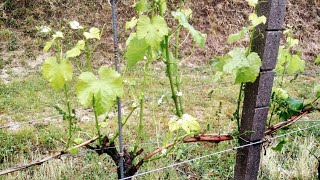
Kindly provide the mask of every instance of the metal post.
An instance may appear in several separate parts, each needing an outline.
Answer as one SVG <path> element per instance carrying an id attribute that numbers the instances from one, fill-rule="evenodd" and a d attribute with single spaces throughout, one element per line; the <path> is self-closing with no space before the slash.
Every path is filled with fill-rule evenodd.
<path id="1" fill-rule="evenodd" d="M 243 145 L 249 142 L 254 142 L 259 141 L 263 138 L 268 114 L 270 98 L 271 96 L 274 77 L 274 70 L 277 60 L 278 52 L 282 30 L 286 5 L 286 0 L 260 0 L 257 9 L 258 17 L 263 15 L 267 17 L 267 22 L 265 25 L 261 25 L 256 28 L 253 42 L 252 51 L 257 52 L 260 56 L 262 60 L 262 66 L 260 70 L 260 75 L 254 83 L 247 83 L 245 86 L 245 94 L 242 114 L 239 143 Z M 256 145 L 237 150 L 237 154 L 234 179 L 239 180 L 252 180 L 257 179 L 260 162 L 261 144 Z"/>
<path id="2" fill-rule="evenodd" d="M 119 141 L 119 161 L 118 170 L 120 175 L 120 179 L 124 178 L 124 154 L 122 140 L 122 117 L 121 100 L 118 96 L 117 98 L 118 117 L 118 121 Z M 116 0 L 112 0 L 111 2 L 112 10 L 112 16 L 113 32 L 114 50 L 115 58 L 114 56 L 115 62 L 115 67 L 116 71 L 120 72 L 118 45 L 117 23 L 116 8 Z"/>

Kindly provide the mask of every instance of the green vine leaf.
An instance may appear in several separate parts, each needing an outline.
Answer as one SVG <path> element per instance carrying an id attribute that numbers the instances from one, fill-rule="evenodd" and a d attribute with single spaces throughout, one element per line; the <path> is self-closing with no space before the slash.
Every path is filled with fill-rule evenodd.
<path id="1" fill-rule="evenodd" d="M 297 39 L 295 39 L 291 37 L 287 37 L 287 43 L 289 47 L 289 48 L 294 47 L 294 46 L 299 44 L 299 40 Z"/>
<path id="2" fill-rule="evenodd" d="M 136 37 L 131 40 L 130 41 L 128 45 L 127 50 L 125 54 L 125 57 L 127 61 L 128 67 L 133 67 L 138 62 L 143 59 L 147 51 L 149 46 L 146 41 L 145 39 L 139 39 Z"/>
<path id="3" fill-rule="evenodd" d="M 205 46 L 206 38 L 206 34 L 202 34 L 202 33 L 196 30 L 195 29 L 194 27 L 190 25 L 187 19 L 187 17 L 184 12 L 175 11 L 177 12 L 172 12 L 172 16 L 174 16 L 174 18 L 178 20 L 180 25 L 181 25 L 189 31 L 193 39 L 200 47 L 204 47 Z"/>
<path id="4" fill-rule="evenodd" d="M 235 83 L 237 83 L 254 82 L 259 74 L 260 69 L 261 65 L 262 65 L 261 60 L 258 54 L 254 52 L 251 52 L 247 57 L 246 54 L 246 49 L 242 48 L 235 48 L 226 55 L 227 56 L 222 57 L 218 57 L 216 61 L 212 65 L 219 71 L 228 74 L 236 74 Z M 223 74 L 219 73 L 218 72 L 219 77 L 215 77 L 218 78 Z"/>
<path id="5" fill-rule="evenodd" d="M 316 56 L 318 57 L 315 59 L 315 64 L 320 64 L 320 54 Z"/>
<path id="6" fill-rule="evenodd" d="M 90 32 L 84 32 L 83 34 L 87 40 L 90 39 L 95 39 L 100 40 L 100 30 L 98 28 L 94 27 L 93 27 L 88 31 Z"/>
<path id="7" fill-rule="evenodd" d="M 110 109 L 114 104 L 117 97 L 121 97 L 123 94 L 123 83 L 119 73 L 111 69 L 102 66 L 99 70 L 99 79 L 91 72 L 84 72 L 79 76 L 79 80 L 76 87 L 76 93 L 79 100 L 82 105 L 87 108 L 92 104 L 93 95 L 95 99 L 95 104 L 94 106 L 97 113 L 99 115 L 103 114 L 110 110 Z"/>
<path id="8" fill-rule="evenodd" d="M 146 41 L 151 47 L 156 48 L 160 46 L 160 42 L 163 40 L 164 36 L 168 35 L 168 27 L 163 17 L 160 16 L 156 16 L 151 19 L 147 16 L 142 15 L 138 20 L 137 29 L 137 35 L 138 39 L 143 39 L 144 37 Z"/>
<path id="9" fill-rule="evenodd" d="M 199 122 L 198 124 L 197 119 L 187 114 L 183 114 L 183 115 L 180 119 L 176 116 L 170 120 L 168 124 L 169 126 L 169 130 L 172 132 L 176 131 L 180 129 L 182 129 L 188 134 L 190 134 L 192 132 L 196 132 L 200 131 L 201 128 Z"/>
<path id="10" fill-rule="evenodd" d="M 70 28 L 74 30 L 76 30 L 83 29 L 83 28 L 80 24 L 79 22 L 74 20 L 74 21 L 69 22 Z"/>
<path id="11" fill-rule="evenodd" d="M 240 66 L 236 74 L 236 78 L 235 82 L 241 84 L 239 83 L 250 82 L 254 82 L 259 74 L 261 65 L 262 65 L 261 60 L 258 54 L 254 52 L 251 52 L 247 57 L 245 61 L 243 61 L 243 63 L 241 67 Z"/>
<path id="12" fill-rule="evenodd" d="M 138 21 L 136 18 L 137 17 L 133 17 L 129 22 L 126 22 L 125 28 L 126 30 L 131 29 L 135 27 Z"/>
<path id="13" fill-rule="evenodd" d="M 291 55 L 290 50 L 288 49 L 284 49 L 283 45 L 282 47 L 279 48 L 278 62 L 276 66 L 276 73 L 282 75 L 284 72 L 290 75 L 292 75 L 298 72 L 304 72 L 305 66 L 305 61 L 301 59 L 298 55 Z"/>
<path id="14" fill-rule="evenodd" d="M 54 40 L 57 39 L 63 39 L 64 37 L 63 33 L 60 31 L 56 31 L 58 32 L 54 32 L 56 33 L 52 35 L 52 37 Z"/>
<path id="15" fill-rule="evenodd" d="M 162 14 L 159 15 L 163 16 L 167 9 L 167 1 L 165 0 L 158 0 L 158 2 L 157 2 L 159 6 L 159 9 L 161 9 Z"/>
<path id="16" fill-rule="evenodd" d="M 314 88 L 314 92 L 316 93 L 316 97 L 319 98 L 320 96 L 320 85 L 316 85 Z"/>
<path id="17" fill-rule="evenodd" d="M 130 43 L 131 41 L 132 40 L 137 37 L 136 33 L 134 32 L 130 33 L 130 34 L 126 41 L 126 45 L 127 47 Z"/>
<path id="18" fill-rule="evenodd" d="M 273 96 L 276 98 L 274 99 L 287 100 L 289 96 L 287 92 L 288 91 L 283 90 L 285 89 L 279 88 L 274 88 L 276 87 L 272 88 Z"/>
<path id="19" fill-rule="evenodd" d="M 186 9 L 179 9 L 179 11 L 184 13 L 187 18 L 191 17 L 191 16 L 193 12 L 190 8 Z"/>
<path id="20" fill-rule="evenodd" d="M 83 51 L 85 47 L 85 41 L 83 40 L 79 40 L 76 45 L 75 47 L 68 51 L 67 50 L 66 57 L 67 58 L 71 58 L 79 56 L 81 53 L 81 51 Z"/>
<path id="21" fill-rule="evenodd" d="M 256 7 L 257 3 L 258 5 L 258 0 L 246 0 L 250 6 L 255 7 Z"/>
<path id="22" fill-rule="evenodd" d="M 43 65 L 43 75 L 46 80 L 48 80 L 53 87 L 58 90 L 62 89 L 66 82 L 71 80 L 72 78 L 73 70 L 71 62 L 66 59 L 62 59 L 60 63 L 58 63 L 56 57 L 51 57 L 47 59 L 46 59 Z"/>
<path id="23" fill-rule="evenodd" d="M 305 106 L 303 105 L 304 103 L 304 99 L 299 98 L 295 98 L 289 97 L 287 100 L 288 105 L 289 109 L 296 112 L 300 112 L 303 108 Z"/>
<path id="24" fill-rule="evenodd" d="M 44 52 L 48 52 L 49 50 L 52 46 L 55 40 L 53 39 L 45 43 L 44 49 L 43 50 Z"/>
<path id="25" fill-rule="evenodd" d="M 240 31 L 234 34 L 232 34 L 229 36 L 227 42 L 228 40 L 228 43 L 232 44 L 244 38 L 247 32 L 248 32 L 248 28 L 244 27 L 242 27 L 244 28 Z"/>
<path id="26" fill-rule="evenodd" d="M 149 5 L 148 4 L 148 0 L 141 0 L 137 2 L 137 4 L 136 2 L 134 6 L 136 10 L 137 11 L 141 13 L 142 13 L 148 10 Z"/>
<path id="27" fill-rule="evenodd" d="M 287 70 L 288 74 L 293 75 L 291 74 L 296 74 L 294 73 L 301 71 L 299 72 L 304 72 L 305 65 L 305 61 L 304 61 L 297 55 L 292 55 L 288 63 Z"/>
<path id="28" fill-rule="evenodd" d="M 84 140 L 83 138 L 75 138 L 74 141 L 76 144 L 80 144 L 85 141 Z"/>
<path id="29" fill-rule="evenodd" d="M 287 140 L 283 140 L 277 144 L 277 146 L 270 148 L 275 151 L 281 152 L 281 151 L 286 143 L 287 143 Z"/>
<path id="30" fill-rule="evenodd" d="M 257 14 L 253 13 L 252 12 L 249 16 L 249 20 L 251 21 L 253 27 L 259 26 L 258 25 L 263 23 L 264 24 L 265 24 L 267 19 L 265 18 L 267 17 L 263 16 L 258 17 Z"/>

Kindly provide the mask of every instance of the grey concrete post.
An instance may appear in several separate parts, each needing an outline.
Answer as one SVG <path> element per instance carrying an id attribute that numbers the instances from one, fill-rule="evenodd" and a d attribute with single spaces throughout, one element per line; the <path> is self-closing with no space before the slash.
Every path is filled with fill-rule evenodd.
<path id="1" fill-rule="evenodd" d="M 255 142 L 261 140 L 264 136 L 265 129 L 273 83 L 274 77 L 274 70 L 277 60 L 278 50 L 282 33 L 286 4 L 286 0 L 260 0 L 257 9 L 258 16 L 263 15 L 267 17 L 267 22 L 265 25 L 261 25 L 256 28 L 254 38 L 252 49 L 253 52 L 257 52 L 260 56 L 262 60 L 262 66 L 260 70 L 260 75 L 254 83 L 247 83 L 245 86 L 245 92 L 241 123 L 240 132 L 241 135 L 239 139 L 240 144 L 243 145 L 249 142 Z M 257 179 L 259 169 L 260 161 L 261 144 L 252 146 L 237 150 L 237 154 L 234 179 L 239 180 L 252 180 Z"/>

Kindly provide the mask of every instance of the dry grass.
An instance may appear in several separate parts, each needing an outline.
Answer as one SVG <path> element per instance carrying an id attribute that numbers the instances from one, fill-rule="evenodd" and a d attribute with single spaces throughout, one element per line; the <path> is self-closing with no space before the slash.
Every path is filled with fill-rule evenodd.
<path id="1" fill-rule="evenodd" d="M 17 34 L 18 43 L 23 47 L 32 47 L 36 55 L 42 43 L 30 39 L 37 36 L 36 26 L 45 25 L 49 25 L 53 27 L 62 27 L 72 20 L 77 20 L 87 26 L 94 26 L 101 27 L 105 24 L 105 39 L 101 43 L 95 56 L 97 66 L 111 63 L 112 43 L 111 8 L 105 1 L 97 0 L 82 1 L 78 0 L 64 1 L 65 0 L 53 1 L 46 0 L 42 1 L 38 0 L 34 1 L 26 0 L 15 1 L 11 0 L 6 0 L 6 2 L 11 2 L 11 8 L 7 9 L 0 17 L 0 27 L 5 28 L 9 28 Z M 192 23 L 195 27 L 208 35 L 206 48 L 202 49 L 196 48 L 190 38 L 186 41 L 181 48 L 183 50 L 181 58 L 185 64 L 201 64 L 208 61 L 218 55 L 224 54 L 231 48 L 226 42 L 226 37 L 230 34 L 239 31 L 242 26 L 245 22 L 250 11 L 250 7 L 247 6 L 245 1 L 235 0 L 205 0 L 201 1 L 188 1 L 186 5 L 194 11 Z M 316 55 L 320 53 L 319 39 L 320 35 L 320 16 L 320 0 L 299 1 L 289 0 L 288 3 L 285 27 L 290 26 L 294 29 L 296 36 L 301 42 L 300 50 L 303 52 L 303 58 L 310 61 L 315 59 Z M 131 19 L 135 14 L 132 6 L 133 0 L 128 1 L 118 1 L 118 23 L 120 48 L 123 52 L 125 48 L 125 41 L 128 34 L 124 29 L 125 22 Z M 169 8 L 173 8 L 174 5 L 169 4 Z M 187 35 L 184 31 L 183 35 Z"/>
<path id="2" fill-rule="evenodd" d="M 266 154 L 262 157 L 261 170 L 266 178 L 273 180 L 284 179 L 317 179 L 317 172 L 318 160 L 309 152 L 317 153 L 316 149 L 319 144 L 314 136 L 310 135 L 308 138 L 296 136 L 289 139 L 289 143 L 283 148 L 281 152 L 274 151 L 270 148 L 266 149 Z"/>

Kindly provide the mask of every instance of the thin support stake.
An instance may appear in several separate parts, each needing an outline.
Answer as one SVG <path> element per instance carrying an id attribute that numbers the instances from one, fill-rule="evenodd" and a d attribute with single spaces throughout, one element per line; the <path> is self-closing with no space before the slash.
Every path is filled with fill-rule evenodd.
<path id="1" fill-rule="evenodd" d="M 114 49 L 114 53 L 115 67 L 116 71 L 120 72 L 119 63 L 118 43 L 117 26 L 116 6 L 116 0 L 112 0 L 111 4 L 112 8 L 112 15 L 113 33 Z M 118 96 L 117 98 L 118 117 L 119 139 L 119 163 L 120 177 L 121 179 L 124 178 L 124 173 L 123 156 L 124 152 L 123 154 L 122 133 L 122 123 L 121 104 L 121 100 Z"/>

